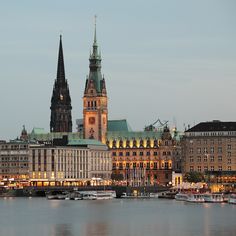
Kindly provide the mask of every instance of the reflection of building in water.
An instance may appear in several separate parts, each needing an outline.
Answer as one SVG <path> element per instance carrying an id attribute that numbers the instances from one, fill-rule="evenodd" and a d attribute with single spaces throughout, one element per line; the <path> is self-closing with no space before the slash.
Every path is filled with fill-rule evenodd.
<path id="1" fill-rule="evenodd" d="M 94 236 L 98 235 L 107 236 L 109 235 L 109 231 L 108 224 L 105 222 L 100 222 L 96 223 L 92 222 L 94 223 L 89 224 L 91 223 L 86 224 L 86 227 L 85 236 Z"/>
<path id="2" fill-rule="evenodd" d="M 75 234 L 72 234 L 71 229 L 72 226 L 68 224 L 55 224 L 57 225 L 53 225 L 52 232 L 51 231 L 50 236 L 71 236 Z"/>

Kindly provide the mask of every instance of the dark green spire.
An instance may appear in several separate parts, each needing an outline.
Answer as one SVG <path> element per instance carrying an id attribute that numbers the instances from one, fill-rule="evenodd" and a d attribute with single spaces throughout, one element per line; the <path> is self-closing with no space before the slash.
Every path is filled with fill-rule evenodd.
<path id="1" fill-rule="evenodd" d="M 87 85 L 89 86 L 91 83 L 91 82 L 93 83 L 95 88 L 96 88 L 97 93 L 101 93 L 102 91 L 102 82 L 101 65 L 101 53 L 98 52 L 97 36 L 96 29 L 96 15 L 95 17 L 95 22 L 94 39 L 92 53 L 90 53 L 90 57 L 89 59 L 90 63 L 89 67 L 90 69 L 88 81 L 90 83 L 86 83 L 86 89 L 88 88 Z"/>

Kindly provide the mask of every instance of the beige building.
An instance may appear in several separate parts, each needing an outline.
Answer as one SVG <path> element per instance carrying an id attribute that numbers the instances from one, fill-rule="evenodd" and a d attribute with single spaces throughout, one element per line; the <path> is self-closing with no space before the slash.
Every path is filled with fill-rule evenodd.
<path id="1" fill-rule="evenodd" d="M 29 149 L 29 145 L 27 142 L 20 140 L 13 140 L 9 142 L 0 141 L 0 181 L 1 185 L 6 185 L 14 187 L 16 186 L 20 186 L 27 185 L 28 183 L 29 176 L 28 159 Z"/>
<path id="2" fill-rule="evenodd" d="M 51 145 L 39 144 L 30 146 L 29 157 L 29 179 L 32 186 L 68 186 L 70 185 L 77 186 L 93 184 L 108 184 L 111 177 L 112 165 L 111 156 L 107 146 L 96 140 L 81 140 L 78 139 L 74 140 L 69 140 L 68 144 L 59 145 L 57 144 Z"/>
<path id="3" fill-rule="evenodd" d="M 201 172 L 203 173 L 207 171 L 216 172 L 218 171 L 219 173 L 227 171 L 228 173 L 236 171 L 236 122 L 227 122 L 213 121 L 211 122 L 202 122 L 191 128 L 186 131 L 184 137 L 182 141 L 182 152 L 183 156 L 182 163 L 183 171 L 184 173 L 194 171 Z"/>

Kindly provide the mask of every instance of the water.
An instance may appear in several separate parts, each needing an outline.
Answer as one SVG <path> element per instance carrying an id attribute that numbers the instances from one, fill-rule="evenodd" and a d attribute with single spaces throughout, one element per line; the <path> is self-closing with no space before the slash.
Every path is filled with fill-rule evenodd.
<path id="1" fill-rule="evenodd" d="M 0 236 L 173 236 L 236 236 L 236 205 L 222 204 L 214 204 L 206 203 L 202 204 L 179 202 L 174 200 L 154 199 L 137 200 L 123 199 L 88 201 L 90 200 L 74 201 L 47 200 L 44 198 L 18 198 L 6 199 L 0 198 Z"/>

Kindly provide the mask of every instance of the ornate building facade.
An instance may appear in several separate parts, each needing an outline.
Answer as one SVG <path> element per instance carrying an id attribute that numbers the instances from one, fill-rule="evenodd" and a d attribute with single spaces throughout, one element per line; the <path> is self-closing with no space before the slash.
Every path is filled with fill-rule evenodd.
<path id="1" fill-rule="evenodd" d="M 50 132 L 72 132 L 72 121 L 71 110 L 72 110 L 70 94 L 68 84 L 66 79 L 65 78 L 64 60 L 63 56 L 62 39 L 60 35 L 59 52 L 58 57 L 57 76 L 57 77 L 54 84 L 52 96 L 51 101 L 51 108 L 50 106 L 51 111 Z"/>
<path id="2" fill-rule="evenodd" d="M 181 152 L 179 138 L 176 132 L 171 132 L 167 126 L 157 131 L 147 131 L 135 132 L 130 130 L 123 119 L 123 121 L 109 121 L 108 126 L 110 130 L 108 133 L 107 145 L 112 153 L 113 173 L 113 178 L 126 185 L 136 186 L 155 185 L 163 185 L 167 186 L 172 184 L 172 171 L 180 171 L 180 161 Z M 119 127 L 123 129 L 118 131 Z M 116 125 L 115 129 L 111 128 Z"/>
<path id="3" fill-rule="evenodd" d="M 101 73 L 101 54 L 98 50 L 98 46 L 96 36 L 96 23 L 95 26 L 95 31 L 94 36 L 93 49 L 89 59 L 90 63 L 89 68 L 90 68 L 89 75 L 86 80 L 85 88 L 84 92 L 83 101 L 83 137 L 86 139 L 95 139 L 100 141 L 104 143 L 106 142 L 107 124 L 108 116 L 107 102 L 108 102 L 106 89 L 105 80 Z"/>

